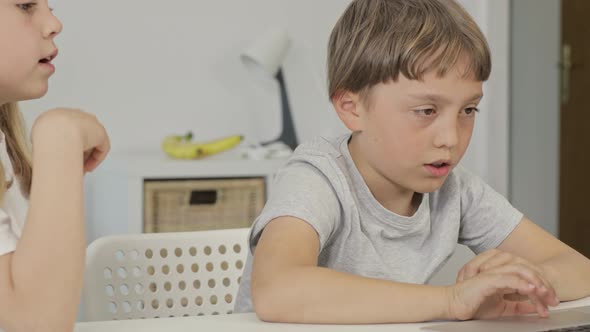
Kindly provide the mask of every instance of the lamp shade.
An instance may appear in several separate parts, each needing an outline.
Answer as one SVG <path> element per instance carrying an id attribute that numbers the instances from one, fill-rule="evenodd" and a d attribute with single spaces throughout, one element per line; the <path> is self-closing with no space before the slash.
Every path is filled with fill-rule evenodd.
<path id="1" fill-rule="evenodd" d="M 245 66 L 255 71 L 264 71 L 267 75 L 271 75 L 273 77 L 277 74 L 284 58 L 290 46 L 291 41 L 290 40 L 286 30 L 277 28 L 267 31 L 253 42 L 241 55 L 241 59 Z"/>

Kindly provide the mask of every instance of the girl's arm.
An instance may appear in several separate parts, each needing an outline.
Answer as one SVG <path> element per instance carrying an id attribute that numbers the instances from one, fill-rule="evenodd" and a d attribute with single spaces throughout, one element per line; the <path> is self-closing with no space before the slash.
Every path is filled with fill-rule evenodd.
<path id="1" fill-rule="evenodd" d="M 83 219 L 83 196 L 84 152 L 90 145 L 101 146 L 105 152 L 106 133 L 94 117 L 70 110 L 43 115 L 35 124 L 32 135 L 33 143 L 33 175 L 29 208 L 23 233 L 14 252 L 0 257 L 0 325 L 7 331 L 72 331 L 76 316 L 83 280 L 85 249 L 85 229 Z M 84 132 L 87 128 L 96 133 Z"/>
<path id="2" fill-rule="evenodd" d="M 478 310 L 483 301 L 495 294 L 507 294 L 512 293 L 529 294 L 535 290 L 528 287 L 531 282 L 511 273 L 495 273 L 483 274 L 455 286 L 445 287 L 405 284 L 362 277 L 317 266 L 319 247 L 319 237 L 313 228 L 302 220 L 291 217 L 281 217 L 272 221 L 265 227 L 255 251 L 251 285 L 253 305 L 259 318 L 266 321 L 298 323 L 334 323 L 351 324 L 419 322 L 440 319 L 468 319 L 474 317 L 492 317 L 535 312 L 535 307 L 525 304 L 509 307 L 500 298 L 482 310 Z"/>

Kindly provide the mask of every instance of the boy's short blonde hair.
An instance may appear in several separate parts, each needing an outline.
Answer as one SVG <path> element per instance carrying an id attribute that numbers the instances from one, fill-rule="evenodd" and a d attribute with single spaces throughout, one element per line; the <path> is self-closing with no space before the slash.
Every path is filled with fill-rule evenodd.
<path id="1" fill-rule="evenodd" d="M 453 0 L 354 0 L 348 7 L 335 26 L 331 34 L 328 47 L 328 75 L 329 95 L 332 99 L 339 91 L 352 91 L 366 97 L 371 87 L 377 84 L 397 80 L 400 73 L 409 79 L 421 79 L 425 73 L 435 69 L 438 75 L 443 76 L 452 68 L 461 57 L 466 57 L 470 64 L 465 74 L 480 81 L 487 81 L 491 71 L 491 60 L 489 47 L 483 34 L 473 19 L 460 4 Z"/>

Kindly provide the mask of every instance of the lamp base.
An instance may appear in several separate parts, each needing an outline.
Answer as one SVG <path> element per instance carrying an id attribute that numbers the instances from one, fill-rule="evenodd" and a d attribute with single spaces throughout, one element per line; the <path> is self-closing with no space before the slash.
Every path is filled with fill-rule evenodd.
<path id="1" fill-rule="evenodd" d="M 259 160 L 264 159 L 284 159 L 289 157 L 293 152 L 293 151 L 289 146 L 284 143 L 280 141 L 274 141 L 272 142 L 268 142 L 257 145 L 253 145 L 246 148 L 243 153 L 243 157 L 249 159 Z"/>
<path id="2" fill-rule="evenodd" d="M 288 149 L 292 151 L 295 150 L 285 142 L 279 139 L 275 139 L 275 140 L 265 142 L 261 142 L 260 145 L 261 146 L 269 148 L 275 148 Z"/>

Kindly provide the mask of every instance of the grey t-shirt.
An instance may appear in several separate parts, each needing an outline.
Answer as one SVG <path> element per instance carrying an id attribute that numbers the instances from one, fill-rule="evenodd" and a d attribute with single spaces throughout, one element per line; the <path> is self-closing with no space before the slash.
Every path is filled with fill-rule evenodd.
<path id="1" fill-rule="evenodd" d="M 273 219 L 283 216 L 291 216 L 304 220 L 317 231 L 320 242 L 319 266 L 366 277 L 407 283 L 424 284 L 449 259 L 458 243 L 467 245 L 477 254 L 498 246 L 514 229 L 523 217 L 509 202 L 480 179 L 460 167 L 455 168 L 440 189 L 432 193 L 424 194 L 417 212 L 411 217 L 400 216 L 386 209 L 375 199 L 352 160 L 347 144 L 350 134 L 333 139 L 319 138 L 298 147 L 291 158 L 275 177 L 271 195 L 261 214 L 254 222 L 250 236 L 250 249 L 236 301 L 235 312 L 253 312 L 250 289 L 252 265 L 252 256 L 264 227 Z"/>

